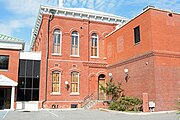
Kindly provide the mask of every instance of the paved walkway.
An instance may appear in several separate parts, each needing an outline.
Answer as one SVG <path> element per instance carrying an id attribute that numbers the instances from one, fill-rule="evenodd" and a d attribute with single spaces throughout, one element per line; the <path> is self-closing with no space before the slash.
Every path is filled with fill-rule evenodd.
<path id="1" fill-rule="evenodd" d="M 40 111 L 33 112 L 25 111 L 14 111 L 4 112 L 0 111 L 0 119 L 5 120 L 114 120 L 112 119 L 117 120 L 180 120 L 180 116 L 176 114 L 176 112 L 155 113 L 147 114 L 130 114 L 119 112 L 111 112 L 96 110 L 42 110 Z"/>

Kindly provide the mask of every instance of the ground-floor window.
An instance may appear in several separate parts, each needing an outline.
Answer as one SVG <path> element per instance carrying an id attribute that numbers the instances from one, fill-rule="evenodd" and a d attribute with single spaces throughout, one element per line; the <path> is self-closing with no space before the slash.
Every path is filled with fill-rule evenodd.
<path id="1" fill-rule="evenodd" d="M 77 72 L 72 72 L 71 75 L 71 93 L 79 93 L 79 73 Z"/>
<path id="2" fill-rule="evenodd" d="M 60 93 L 60 77 L 61 79 L 60 74 L 61 76 L 60 72 L 53 72 L 52 75 L 52 93 Z"/>

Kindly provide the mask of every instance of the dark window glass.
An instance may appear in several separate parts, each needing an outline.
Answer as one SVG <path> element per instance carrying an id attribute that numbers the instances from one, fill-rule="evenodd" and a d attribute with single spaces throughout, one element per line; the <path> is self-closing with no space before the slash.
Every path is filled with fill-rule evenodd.
<path id="1" fill-rule="evenodd" d="M 25 68 L 26 64 L 26 60 L 20 60 L 19 63 L 19 76 L 25 76 L 25 73 L 26 69 Z"/>
<path id="2" fill-rule="evenodd" d="M 40 76 L 40 61 L 34 61 L 34 66 L 33 73 L 33 77 L 35 77 L 39 78 Z"/>
<path id="3" fill-rule="evenodd" d="M 39 88 L 39 78 L 33 78 L 33 88 Z"/>
<path id="4" fill-rule="evenodd" d="M 28 60 L 27 63 L 26 72 L 26 76 L 32 76 L 33 66 L 33 61 L 32 60 Z"/>
<path id="5" fill-rule="evenodd" d="M 138 25 L 135 29 L 134 27 L 134 40 L 135 44 L 136 44 L 140 42 L 140 27 Z"/>
<path id="6" fill-rule="evenodd" d="M 32 78 L 26 78 L 26 88 L 32 88 Z"/>
<path id="7" fill-rule="evenodd" d="M 24 89 L 18 89 L 17 92 L 18 96 L 17 94 L 17 100 L 19 101 L 23 101 L 24 99 Z"/>
<path id="8" fill-rule="evenodd" d="M 33 96 L 32 100 L 34 101 L 38 101 L 39 99 L 39 90 L 33 90 Z"/>
<path id="9" fill-rule="evenodd" d="M 18 88 L 25 88 L 25 78 L 24 77 L 20 77 L 18 81 Z"/>
<path id="10" fill-rule="evenodd" d="M 9 56 L 1 55 L 0 56 L 0 69 L 7 70 L 8 70 L 9 58 Z"/>
<path id="11" fill-rule="evenodd" d="M 23 100 L 27 101 L 31 101 L 31 94 L 32 96 L 31 91 L 33 90 L 25 90 L 25 99 Z"/>
<path id="12" fill-rule="evenodd" d="M 19 69 L 19 78 L 18 82 L 17 99 L 19 101 L 38 101 L 39 99 L 39 88 L 40 72 L 40 61 L 28 60 L 20 60 Z"/>

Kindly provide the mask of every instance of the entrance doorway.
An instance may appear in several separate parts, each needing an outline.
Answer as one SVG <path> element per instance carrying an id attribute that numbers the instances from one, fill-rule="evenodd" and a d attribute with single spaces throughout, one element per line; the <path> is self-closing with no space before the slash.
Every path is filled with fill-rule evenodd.
<path id="1" fill-rule="evenodd" d="M 101 86 L 105 87 L 105 75 L 104 74 L 100 74 L 98 78 L 98 99 L 101 100 L 105 100 L 106 96 L 103 90 L 99 89 L 101 88 Z"/>
<path id="2" fill-rule="evenodd" d="M 11 103 L 11 89 L 9 88 L 0 88 L 0 109 L 10 109 Z"/>

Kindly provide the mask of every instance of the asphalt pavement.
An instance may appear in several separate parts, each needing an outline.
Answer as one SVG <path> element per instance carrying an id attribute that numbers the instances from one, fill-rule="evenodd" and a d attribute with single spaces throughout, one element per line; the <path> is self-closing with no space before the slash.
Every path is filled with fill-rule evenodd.
<path id="1" fill-rule="evenodd" d="M 165 112 L 147 113 L 135 113 L 117 112 L 110 111 L 94 110 L 40 110 L 38 111 L 0 111 L 0 119 L 5 120 L 73 120 L 71 119 L 76 120 L 180 120 L 180 115 L 179 115 L 175 112 Z"/>

